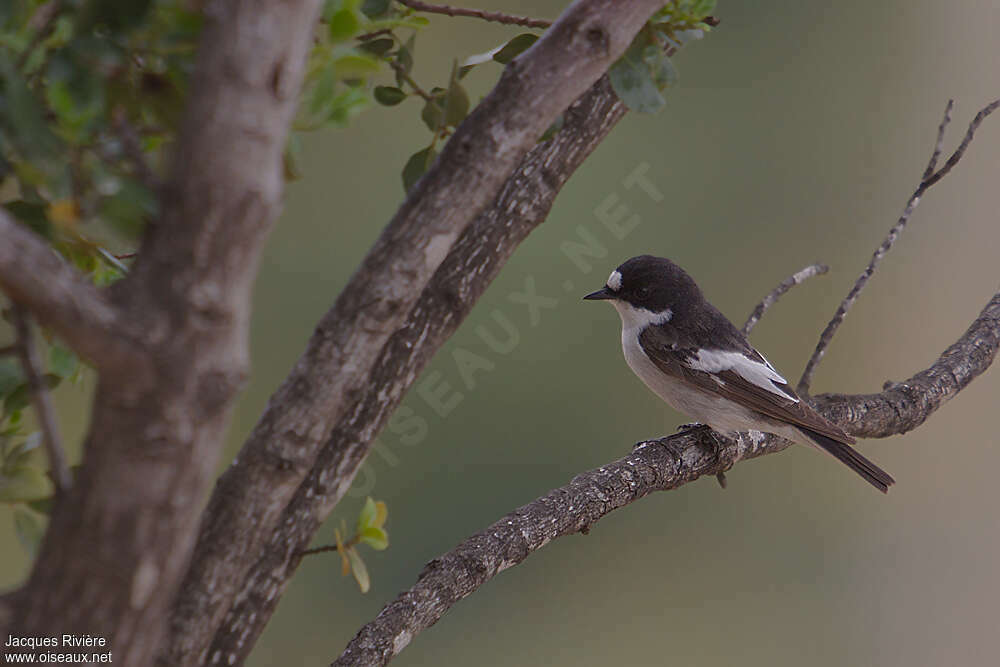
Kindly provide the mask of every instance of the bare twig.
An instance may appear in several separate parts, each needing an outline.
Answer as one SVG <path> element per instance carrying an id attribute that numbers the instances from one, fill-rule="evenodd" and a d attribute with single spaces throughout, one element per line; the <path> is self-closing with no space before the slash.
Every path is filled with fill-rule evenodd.
<path id="1" fill-rule="evenodd" d="M 805 368 L 796 388 L 799 394 L 808 394 L 812 378 L 834 335 L 861 292 L 873 275 L 880 261 L 891 249 L 926 191 L 949 173 L 962 157 L 972 140 L 975 132 L 984 119 L 1000 106 L 1000 100 L 996 100 L 982 109 L 970 124 L 962 141 L 940 170 L 934 171 L 940 154 L 945 130 L 950 120 L 954 102 L 949 99 L 942 122 L 939 126 L 934 150 L 920 183 L 907 202 L 903 212 L 882 243 L 874 253 L 871 260 L 837 310 L 835 314 L 822 333 L 816 347 Z"/>
<path id="2" fill-rule="evenodd" d="M 517 565 L 554 539 L 583 532 L 606 515 L 652 493 L 677 488 L 706 475 L 717 475 L 741 460 L 779 452 L 791 446 L 790 442 L 771 435 L 741 433 L 734 439 L 724 439 L 710 429 L 691 429 L 666 438 L 638 443 L 628 456 L 577 476 L 567 484 L 519 508 L 426 565 L 413 586 L 384 607 L 376 618 L 361 629 L 333 664 L 337 666 L 384 665 L 403 650 L 416 635 L 439 620 L 457 602 L 472 593 L 503 570 Z M 931 367 L 876 395 L 824 395 L 816 398 L 816 409 L 857 436 L 884 437 L 912 430 L 990 366 L 1000 346 L 1000 292 L 994 296 L 962 337 L 944 352 Z"/>
<path id="3" fill-rule="evenodd" d="M 547 28 L 552 25 L 552 21 L 548 20 L 477 9 L 460 8 L 443 5 L 437 5 L 415 0 L 397 0 L 403 5 L 415 10 L 430 13 L 441 14 L 453 17 L 468 17 L 481 19 L 486 21 L 512 25 L 517 25 L 532 28 Z"/>
<path id="4" fill-rule="evenodd" d="M 31 395 L 32 402 L 42 434 L 43 443 L 49 460 L 51 476 L 55 484 L 57 496 L 62 496 L 70 487 L 71 479 L 58 429 L 50 394 L 42 379 L 40 362 L 31 332 L 30 316 L 25 308 L 12 301 L 11 310 L 17 341 L 16 345 Z"/>
<path id="5" fill-rule="evenodd" d="M 824 274 L 829 271 L 829 267 L 822 264 L 812 264 L 791 275 L 774 288 L 755 308 L 746 321 L 742 328 L 742 334 L 747 335 L 759 321 L 764 313 L 783 295 L 793 287 L 814 276 Z"/>
<path id="6" fill-rule="evenodd" d="M 433 97 L 422 88 L 415 81 L 409 74 L 403 66 L 394 60 L 387 60 L 391 67 L 395 70 L 402 80 L 406 82 L 413 90 L 417 94 L 424 99 L 429 102 L 433 101 Z"/>
<path id="7" fill-rule="evenodd" d="M 307 549 L 300 552 L 300 555 L 304 556 L 340 550 L 337 545 L 326 545 L 324 546 Z M 347 545 L 343 545 L 346 547 Z"/>
<path id="8" fill-rule="evenodd" d="M 951 121 L 951 116 L 954 106 L 954 99 L 949 99 L 941 122 L 938 127 L 936 143 L 931 157 L 920 181 L 925 181 L 932 176 L 936 168 L 938 160 L 942 151 L 944 138 L 947 127 Z"/>

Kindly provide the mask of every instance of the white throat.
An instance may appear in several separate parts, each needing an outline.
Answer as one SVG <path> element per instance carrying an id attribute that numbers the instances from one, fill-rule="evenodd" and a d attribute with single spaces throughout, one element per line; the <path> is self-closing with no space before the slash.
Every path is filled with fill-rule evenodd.
<path id="1" fill-rule="evenodd" d="M 611 302 L 621 317 L 624 332 L 633 332 L 636 336 L 640 330 L 650 325 L 659 325 L 670 321 L 674 313 L 669 308 L 658 313 L 642 308 L 637 308 L 627 302 L 615 299 Z"/>

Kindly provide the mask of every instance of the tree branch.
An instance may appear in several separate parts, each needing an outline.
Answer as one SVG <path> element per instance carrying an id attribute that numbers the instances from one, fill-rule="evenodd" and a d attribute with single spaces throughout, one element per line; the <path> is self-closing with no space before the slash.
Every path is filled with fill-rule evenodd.
<path id="1" fill-rule="evenodd" d="M 0 208 L 0 287 L 13 300 L 29 309 L 40 323 L 47 327 L 80 355 L 99 368 L 133 368 L 142 356 L 132 328 L 107 297 L 107 293 L 99 290 L 64 260 L 40 237 L 14 220 L 4 209 Z"/>
<path id="2" fill-rule="evenodd" d="M 816 275 L 826 274 L 829 270 L 828 266 L 821 264 L 814 264 L 806 267 L 785 279 L 768 294 L 755 308 L 744 324 L 742 331 L 743 335 L 748 335 L 764 314 L 779 298 L 793 287 Z"/>
<path id="3" fill-rule="evenodd" d="M 371 385 L 371 376 L 390 337 L 403 327 L 420 294 L 451 248 L 498 191 L 552 121 L 596 81 L 627 47 L 634 35 L 661 4 L 660 0 L 577 0 L 533 46 L 506 68 L 496 87 L 459 126 L 430 170 L 420 179 L 328 313 L 323 317 L 296 367 L 275 394 L 235 462 L 219 481 L 203 520 L 195 557 L 174 609 L 171 639 L 161 664 L 186 664 L 206 656 L 214 635 L 237 595 L 248 596 L 248 570 L 275 547 L 274 532 L 282 525 L 284 513 L 310 470 L 323 490 L 316 511 L 325 516 L 350 485 L 374 432 L 363 427 L 364 440 L 343 443 L 344 451 L 327 459 L 339 459 L 342 465 L 326 467 L 316 459 L 325 442 L 341 442 L 335 431 Z M 225 649 L 212 649 L 212 656 L 244 655 L 268 615 L 258 614 L 250 632 L 223 630 Z M 288 573 L 281 573 L 271 582 L 256 581 L 257 585 L 283 589 Z M 302 521 L 307 531 L 316 516 L 308 516 Z M 387 387 L 387 395 L 399 387 Z"/>
<path id="4" fill-rule="evenodd" d="M 246 374 L 251 291 L 260 251 L 282 202 L 282 158 L 321 4 L 320 0 L 218 0 L 208 6 L 189 95 L 168 178 L 161 194 L 161 215 L 147 226 L 139 255 L 127 276 L 109 289 L 109 297 L 123 319 L 139 332 L 140 365 L 101 369 L 82 466 L 69 493 L 57 505 L 26 589 L 16 598 L 16 633 L 28 636 L 94 633 L 96 628 L 113 649 L 116 663 L 149 665 L 163 635 L 167 613 L 189 558 L 204 497 L 210 486 L 233 402 Z M 52 274 L 29 265 L 37 284 L 20 286 L 15 295 L 40 314 L 67 308 L 66 294 L 52 294 Z M 107 312 L 107 304 L 93 299 L 84 308 Z M 74 337 L 73 323 L 66 315 L 61 330 Z M 47 302 L 28 302 L 36 289 Z M 5 238 L 0 257 L 10 257 Z M 68 313 L 82 310 L 69 301 Z"/>
<path id="5" fill-rule="evenodd" d="M 571 482 L 514 511 L 425 566 L 415 585 L 384 607 L 377 617 L 359 631 L 333 665 L 341 667 L 383 665 L 399 653 L 418 633 L 436 623 L 450 607 L 502 571 L 518 564 L 553 539 L 585 530 L 606 515 L 656 491 L 672 490 L 705 475 L 715 475 L 729 469 L 735 462 L 782 451 L 792 443 L 768 434 L 742 433 L 734 440 L 725 439 L 706 427 L 655 440 L 638 443 L 630 455 L 575 477 Z M 858 437 L 884 437 L 910 431 L 990 366 L 1000 346 L 1000 293 L 995 295 L 962 337 L 944 352 L 931 367 L 877 395 L 823 395 L 816 398 L 816 407 L 822 414 Z"/>
<path id="6" fill-rule="evenodd" d="M 215 638 L 208 654 L 223 661 L 230 655 L 244 656 L 271 614 L 317 528 L 349 486 L 374 437 L 398 405 L 407 390 L 439 348 L 458 327 L 519 244 L 546 217 L 558 193 L 570 176 L 627 111 L 604 78 L 567 110 L 563 127 L 554 137 L 533 149 L 503 188 L 492 206 L 483 212 L 462 235 L 422 293 L 404 325 L 387 342 L 368 377 L 368 390 L 354 396 L 322 449 L 310 473 L 276 523 L 278 527 L 241 584 L 239 594 Z M 329 480 L 329 470 L 351 471 L 346 479 Z"/>
<path id="7" fill-rule="evenodd" d="M 15 329 L 21 364 L 27 379 L 33 405 L 42 435 L 42 439 L 50 465 L 50 474 L 54 481 L 57 494 L 61 496 L 70 488 L 71 480 L 56 422 L 50 394 L 41 377 L 41 365 L 30 327 L 30 317 L 25 308 L 16 302 L 12 306 L 13 323 Z"/>
<path id="8" fill-rule="evenodd" d="M 1000 98 L 988 105 L 979 112 L 970 124 L 962 141 L 940 170 L 934 171 L 941 152 L 945 130 L 951 119 L 953 99 L 947 103 L 944 117 L 938 128 L 937 137 L 932 155 L 924 172 L 920 183 L 907 202 L 903 212 L 882 243 L 873 255 L 871 260 L 839 307 L 835 314 L 822 333 L 815 349 L 807 363 L 796 388 L 797 392 L 802 395 L 808 394 L 812 378 L 834 335 L 861 292 L 873 275 L 882 258 L 890 251 L 899 235 L 903 230 L 924 193 L 951 171 L 963 156 L 983 120 L 1000 106 Z"/>
<path id="9" fill-rule="evenodd" d="M 460 8 L 443 5 L 437 5 L 415 0 L 397 0 L 403 5 L 415 10 L 430 13 L 441 14 L 453 17 L 467 17 L 476 18 L 487 21 L 533 28 L 547 28 L 552 25 L 552 21 L 523 16 L 514 15 L 477 9 Z"/>

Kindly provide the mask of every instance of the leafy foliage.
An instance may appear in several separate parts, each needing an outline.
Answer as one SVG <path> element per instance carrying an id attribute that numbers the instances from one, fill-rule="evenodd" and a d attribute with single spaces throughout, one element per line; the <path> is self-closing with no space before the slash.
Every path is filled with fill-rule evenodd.
<path id="1" fill-rule="evenodd" d="M 674 0 L 654 15 L 633 41 L 625 53 L 609 70 L 609 78 L 616 93 L 629 108 L 635 111 L 648 113 L 657 111 L 665 105 L 664 91 L 678 81 L 678 75 L 668 55 L 689 41 L 700 38 L 712 28 L 706 21 L 715 7 L 715 0 Z"/>
<path id="2" fill-rule="evenodd" d="M 370 587 L 370 579 L 366 565 L 357 548 L 359 544 L 366 544 L 379 552 L 388 548 L 388 534 L 384 527 L 388 513 L 386 504 L 382 501 L 376 501 L 368 497 L 359 515 L 354 535 L 345 542 L 343 538 L 347 535 L 346 524 L 342 522 L 341 527 L 335 530 L 336 550 L 341 555 L 342 565 L 342 575 L 352 574 L 357 582 L 362 593 L 366 593 Z"/>
<path id="3" fill-rule="evenodd" d="M 100 287 L 124 277 L 131 254 L 116 255 L 110 248 L 133 248 L 146 225 L 159 214 L 159 190 L 181 120 L 203 22 L 199 3 L 188 0 L 0 0 L 0 205 L 18 221 L 49 241 L 57 252 Z M 401 173 L 404 189 L 411 191 L 473 106 L 462 81 L 472 69 L 487 63 L 509 64 L 538 40 L 537 33 L 521 33 L 486 52 L 453 64 L 438 86 L 423 87 L 413 78 L 417 34 L 429 21 L 408 7 L 385 0 L 325 0 L 309 57 L 299 111 L 283 158 L 286 179 L 299 177 L 301 133 L 327 127 L 343 127 L 373 102 L 386 107 L 402 106 L 411 97 L 431 139 L 406 160 Z M 0 357 L 0 502 L 16 505 L 15 532 L 30 550 L 41 535 L 53 488 L 38 455 L 41 436 L 24 425 L 31 395 L 20 363 L 11 355 Z M 706 22 L 715 0 L 675 0 L 656 13 L 610 73 L 618 95 L 633 109 L 650 112 L 664 106 L 663 91 L 677 80 L 667 53 L 711 29 Z M 356 547 L 362 543 L 380 551 L 388 546 L 385 504 L 369 499 L 360 515 L 354 536 L 345 543 L 346 527 L 336 535 L 345 570 L 353 573 L 363 591 L 369 584 L 366 568 Z M 50 387 L 79 379 L 83 366 L 73 353 L 45 335 L 47 367 L 44 382 Z M 559 118 L 539 140 L 544 142 L 562 126 Z"/>

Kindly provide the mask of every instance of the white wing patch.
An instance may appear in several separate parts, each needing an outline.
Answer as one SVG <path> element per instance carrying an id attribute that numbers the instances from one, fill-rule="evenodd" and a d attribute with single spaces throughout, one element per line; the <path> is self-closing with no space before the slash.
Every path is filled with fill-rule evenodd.
<path id="1" fill-rule="evenodd" d="M 716 350 L 700 349 L 695 358 L 688 361 L 688 365 L 693 369 L 712 374 L 724 371 L 732 371 L 748 382 L 765 390 L 797 403 L 798 399 L 788 395 L 773 383 L 788 385 L 786 381 L 765 358 L 763 364 L 749 358 L 739 352 Z"/>
<path id="2" fill-rule="evenodd" d="M 622 285 L 622 277 L 621 273 L 616 270 L 610 274 L 606 284 L 609 289 L 616 292 L 620 290 Z"/>

